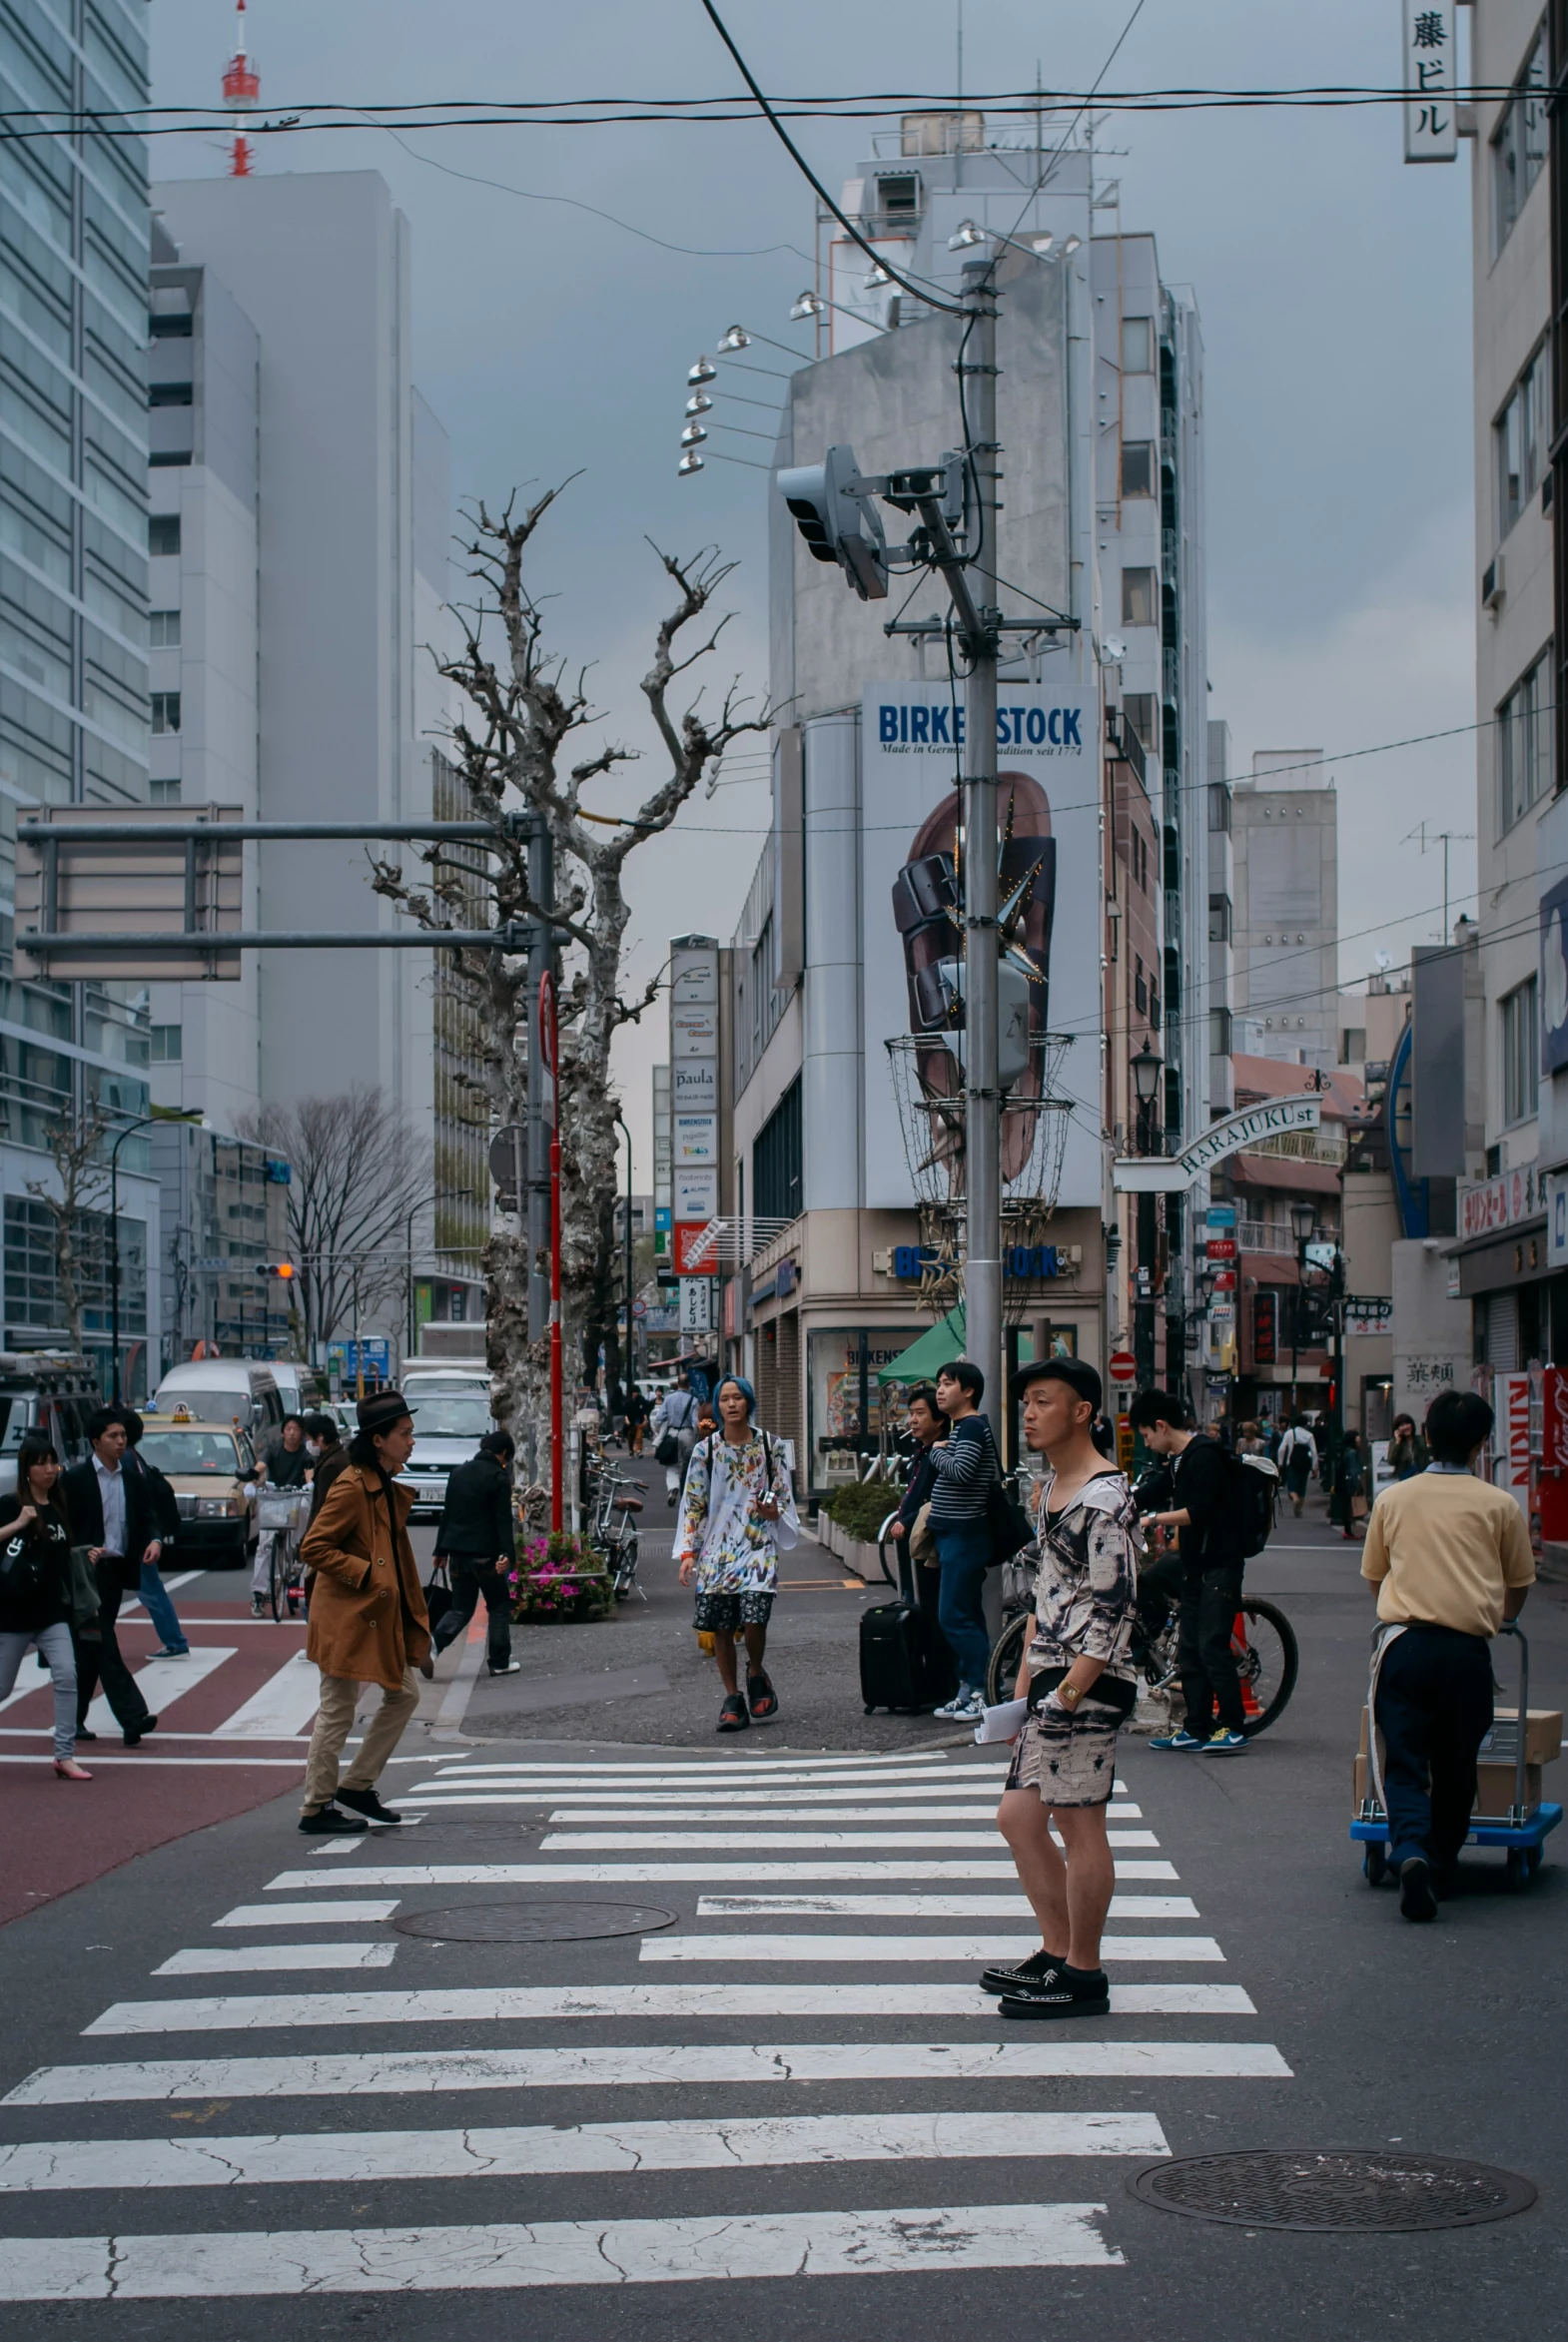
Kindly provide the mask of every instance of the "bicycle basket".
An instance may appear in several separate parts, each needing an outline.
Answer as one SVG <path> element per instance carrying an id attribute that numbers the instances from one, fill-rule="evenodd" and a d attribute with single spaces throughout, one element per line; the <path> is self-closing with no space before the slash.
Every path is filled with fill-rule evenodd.
<path id="1" fill-rule="evenodd" d="M 289 1530 L 293 1525 L 296 1509 L 300 1500 L 298 1490 L 269 1490 L 259 1494 L 257 1510 L 257 1519 L 259 1530 L 280 1532 Z"/>

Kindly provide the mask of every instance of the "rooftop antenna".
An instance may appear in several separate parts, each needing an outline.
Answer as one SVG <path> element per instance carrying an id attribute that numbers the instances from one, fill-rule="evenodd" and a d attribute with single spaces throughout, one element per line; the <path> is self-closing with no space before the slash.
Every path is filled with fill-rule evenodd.
<path id="1" fill-rule="evenodd" d="M 955 188 L 963 184 L 963 164 L 962 159 L 964 143 L 963 123 L 964 105 L 964 23 L 963 0 L 956 0 L 956 33 L 957 111 L 955 129 Z"/>
<path id="2" fill-rule="evenodd" d="M 246 0 L 236 0 L 237 26 L 236 52 L 223 74 L 223 95 L 234 114 L 234 135 L 229 175 L 240 177 L 252 175 L 253 152 L 242 126 L 244 116 L 257 101 L 260 91 L 260 79 L 246 52 Z"/>

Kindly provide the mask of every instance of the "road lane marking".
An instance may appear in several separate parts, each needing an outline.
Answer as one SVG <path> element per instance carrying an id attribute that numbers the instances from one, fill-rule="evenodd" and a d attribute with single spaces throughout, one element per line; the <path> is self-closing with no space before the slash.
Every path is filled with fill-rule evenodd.
<path id="1" fill-rule="evenodd" d="M 316 1716 L 320 1693 L 320 1671 L 303 1650 L 294 1652 L 257 1691 L 216 1730 L 218 1739 L 280 1740 L 303 1735 Z"/>
<path id="2" fill-rule="evenodd" d="M 1067 2202 L 634 2220 L 571 2221 L 468 2226 L 10 2239 L 0 2270 L 0 2301 L 194 2299 L 641 2284 L 776 2277 L 889 2275 L 961 2269 L 1124 2265 L 1096 2228 L 1105 2204 Z"/>
<path id="3" fill-rule="evenodd" d="M 37 2141 L 0 2146 L 0 2194 L 82 2189 L 361 2183 L 652 2171 L 697 2171 L 908 2160 L 1093 2156 L 1159 2157 L 1171 2152 L 1159 2120 L 1152 2112 L 936 2112 L 632 2121 L 602 2124 L 363 2130 L 295 2134 Z"/>
<path id="4" fill-rule="evenodd" d="M 540 1840 L 540 1853 L 636 1853 L 643 1850 L 671 1852 L 728 1850 L 741 1862 L 754 1854 L 829 1849 L 887 1852 L 996 1849 L 1000 1839 L 993 1828 L 943 1832 L 918 1830 L 896 1833 L 854 1832 L 755 1832 L 750 1829 L 720 1832 L 549 1832 Z M 1112 1846 L 1158 1846 L 1158 1839 L 1148 1832 L 1108 1833 Z"/>
<path id="5" fill-rule="evenodd" d="M 691 1785 L 660 1791 L 588 1791 L 574 1783 L 535 1787 L 466 1776 L 451 1780 L 439 1779 L 408 1786 L 402 1794 L 428 1797 L 436 1803 L 457 1802 L 476 1794 L 521 1805 L 566 1801 L 582 1807 L 611 1807 L 654 1814 L 694 1803 Z M 916 1803 L 923 1799 L 947 1802 L 993 1795 L 1001 1786 L 1001 1778 L 995 1783 L 942 1781 L 908 1788 L 904 1784 L 822 1788 L 773 1781 L 757 1786 L 759 1797 L 765 1789 L 771 1801 L 795 1807 L 849 1807 L 854 1805 Z M 739 1783 L 725 1783 L 725 1794 L 746 1802 Z M 788 1793 L 778 1800 L 772 1794 L 781 1788 Z"/>
<path id="6" fill-rule="evenodd" d="M 849 1962 L 874 1965 L 878 1962 L 1018 1962 L 1041 1951 L 1038 1937 L 964 1935 L 899 1937 L 825 1934 L 817 1935 L 743 1935 L 655 1936 L 640 1940 L 640 1963 L 741 1961 L 778 1963 Z M 1109 1936 L 1102 1938 L 1102 1959 L 1109 1961 L 1222 1961 L 1224 1955 L 1212 1938 Z"/>
<path id="7" fill-rule="evenodd" d="M 352 1884 L 357 1887 L 491 1885 L 678 1883 L 704 1884 L 734 1882 L 738 1876 L 734 1861 L 589 1864 L 471 1864 L 357 1867 Z M 975 1880 L 1014 1887 L 1017 1876 L 1010 1861 L 969 1861 L 747 1864 L 743 1876 L 747 1881 L 778 1883 L 817 1881 L 860 1887 L 879 1881 Z M 286 1871 L 268 1882 L 265 1892 L 328 1889 L 335 1892 L 345 1883 L 315 1871 Z M 1176 1880 L 1176 1866 L 1165 1860 L 1117 1859 L 1115 1867 L 1117 1879 Z"/>
<path id="8" fill-rule="evenodd" d="M 906 1920 L 926 1918 L 974 1918 L 1004 1921 L 1032 1918 L 1032 1908 L 1021 1892 L 1010 1896 L 922 1895 L 910 1896 L 779 1894 L 702 1896 L 698 1901 L 697 1918 L 791 1915 Z M 1200 1915 L 1192 1900 L 1179 1896 L 1114 1895 L 1108 1912 L 1111 1920 L 1196 1920 Z"/>
<path id="9" fill-rule="evenodd" d="M 372 1924 L 387 1922 L 398 1908 L 397 1900 L 368 1900 L 244 1905 L 234 1908 L 212 1924 L 218 1929 L 302 1925 L 340 1925 L 353 1922 Z M 315 1884 L 318 1874 L 306 1874 Z"/>
<path id="10" fill-rule="evenodd" d="M 238 1646 L 218 1645 L 193 1645 L 185 1656 L 175 1659 L 153 1657 L 133 1671 L 137 1689 L 152 1713 L 160 1716 L 238 1653 Z M 90 1704 L 86 1718 L 87 1728 L 98 1734 L 118 1734 L 120 1727 L 101 1692 Z"/>
<path id="11" fill-rule="evenodd" d="M 263 1993 L 116 2002 L 83 2029 L 84 2037 L 165 2033 L 568 2019 L 577 2017 L 763 2019 L 791 2016 L 887 2019 L 890 2004 L 887 1983 L 738 1983 L 725 1979 L 687 1983 L 387 1989 Z M 977 1985 L 940 1985 L 899 1981 L 897 2000 L 899 2015 L 997 2017 L 997 2002 Z M 1177 2003 L 1162 2001 L 1158 2012 L 1147 1997 L 1152 1990 L 1175 1993 L 1180 1985 L 1119 1986 L 1113 1996 L 1113 2013 L 1182 2012 Z"/>
<path id="12" fill-rule="evenodd" d="M 1273 2043 L 1085 2040 L 1055 2036 L 1002 2041 L 621 2044 L 135 2061 L 40 2068 L 0 2099 L 5 2106 L 174 2101 L 179 2099 L 324 2097 L 528 2088 L 851 2083 L 867 2081 L 1022 2081 L 1042 2079 L 1289 2079 L 1291 2071 Z M 1144 2015 L 1244 2015 L 1256 2013 L 1244 1989 L 1229 1984 L 1119 1985 L 1115 2005 L 1120 2012 Z M 954 2011 L 931 2011 L 929 1988 L 899 2004 L 918 2013 L 975 2013 L 979 1994 L 937 1987 L 966 2005 Z"/>
<path id="13" fill-rule="evenodd" d="M 155 1976 L 275 1970 L 366 1968 L 389 1966 L 395 1956 L 396 1945 L 367 1941 L 332 1944 L 271 1944 L 252 1946 L 216 1946 L 182 1949 L 152 1971 Z"/>
<path id="14" fill-rule="evenodd" d="M 549 1827 L 599 1825 L 609 1828 L 682 1824 L 699 1827 L 723 1820 L 738 1827 L 756 1825 L 838 1825 L 864 1827 L 910 1823 L 985 1823 L 996 1831 L 996 1800 L 974 1805 L 826 1809 L 798 1807 L 785 1803 L 750 1804 L 729 1796 L 720 1801 L 654 1812 L 571 1806 L 551 1810 L 544 1818 Z M 430 1811 L 439 1813 L 451 1807 L 514 1806 L 527 1801 L 475 1793 L 430 1802 Z M 1122 1808 L 1132 1818 L 1141 1818 L 1139 1808 Z"/>

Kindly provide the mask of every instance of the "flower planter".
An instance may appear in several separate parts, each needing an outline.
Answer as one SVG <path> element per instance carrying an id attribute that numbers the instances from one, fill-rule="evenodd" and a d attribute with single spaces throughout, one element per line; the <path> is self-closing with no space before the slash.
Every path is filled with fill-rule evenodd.
<path id="1" fill-rule="evenodd" d="M 602 1619 L 614 1610 L 613 1586 L 597 1555 L 575 1534 L 554 1534 L 527 1540 L 512 1579 L 511 1616 L 516 1623 L 544 1623 Z"/>

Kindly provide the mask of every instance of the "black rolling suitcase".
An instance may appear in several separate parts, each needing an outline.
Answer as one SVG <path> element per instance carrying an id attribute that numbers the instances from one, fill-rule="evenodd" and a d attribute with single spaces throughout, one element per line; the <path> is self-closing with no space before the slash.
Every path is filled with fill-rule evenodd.
<path id="1" fill-rule="evenodd" d="M 910 1566 L 899 1542 L 900 1599 L 866 1611 L 861 1618 L 859 1657 L 862 1696 L 866 1714 L 880 1707 L 892 1711 L 925 1712 L 951 1699 L 957 1688 L 956 1665 L 933 1612 L 918 1606 L 913 1597 Z"/>

